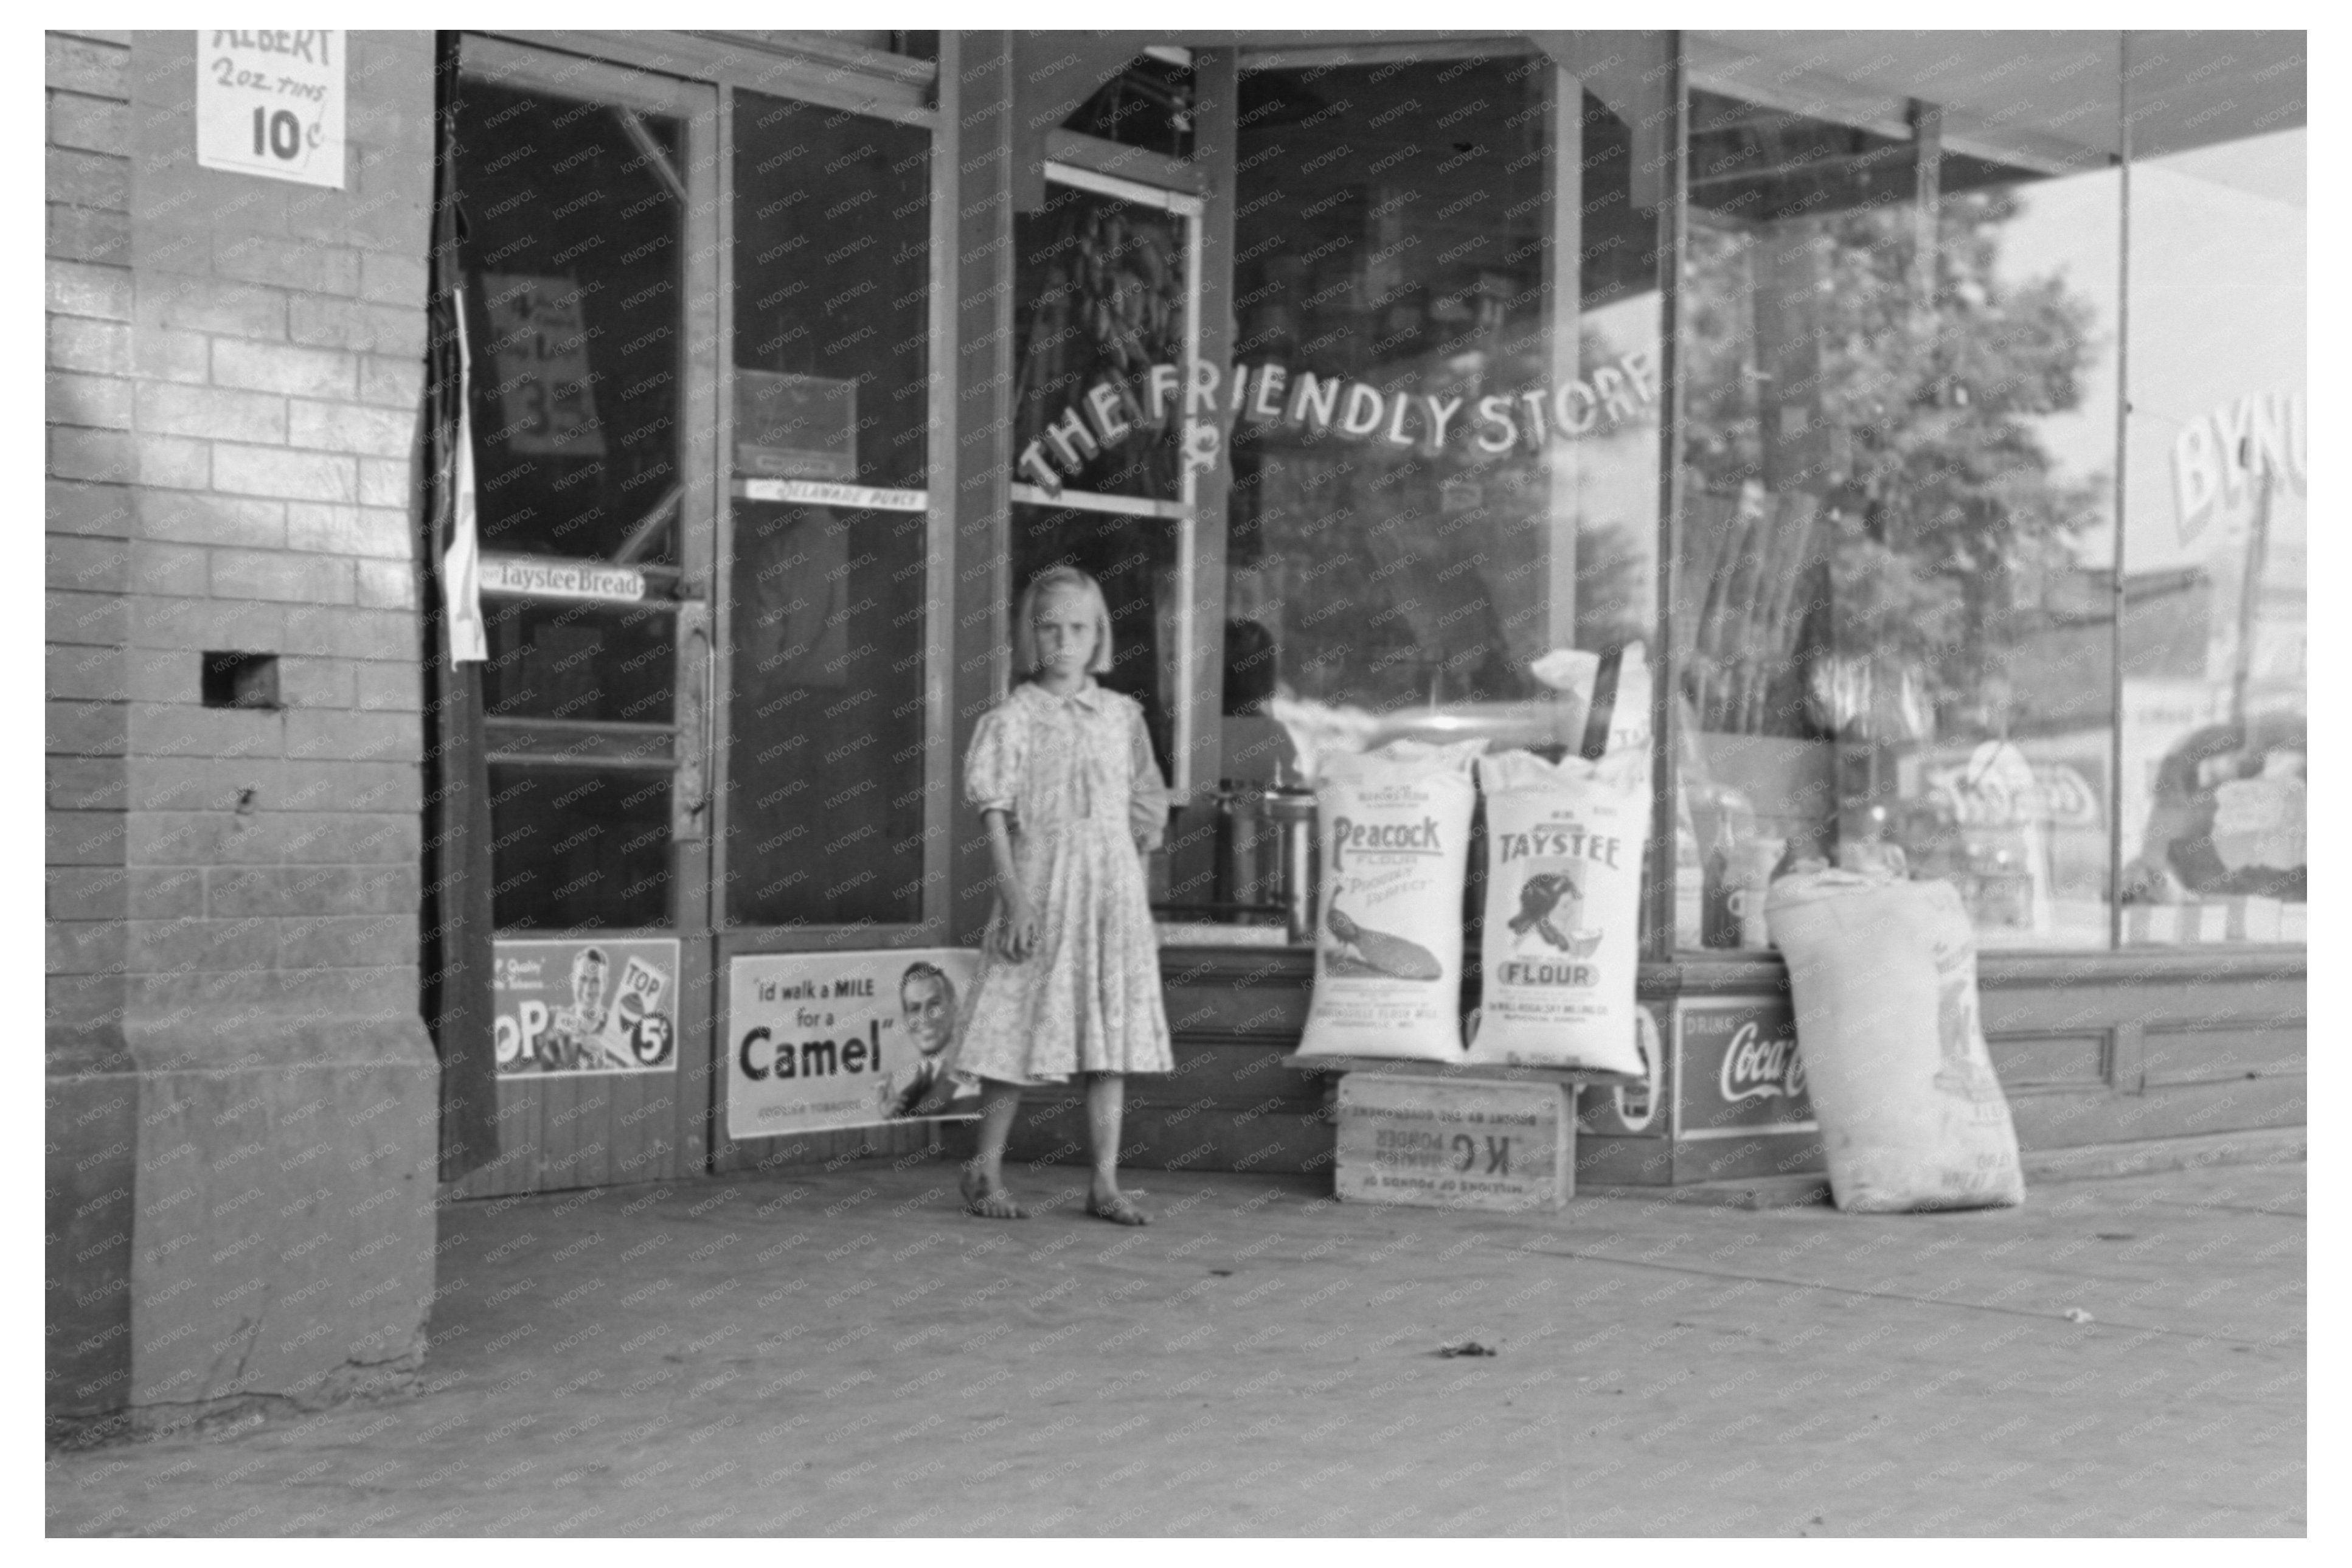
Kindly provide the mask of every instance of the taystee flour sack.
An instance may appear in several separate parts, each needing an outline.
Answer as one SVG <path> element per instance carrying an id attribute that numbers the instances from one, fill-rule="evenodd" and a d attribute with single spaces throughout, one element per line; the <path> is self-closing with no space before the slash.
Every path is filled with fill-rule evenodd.
<path id="1" fill-rule="evenodd" d="M 1317 788 L 1322 875 L 1312 1005 L 1297 1055 L 1460 1061 L 1461 916 L 1467 842 L 1475 798 L 1468 770 L 1483 741 L 1437 744 L 1399 739 L 1370 752 L 1327 756 Z"/>
<path id="2" fill-rule="evenodd" d="M 1809 1095 L 1822 1130 L 1833 1197 L 1841 1211 L 1877 1212 L 2011 1205 L 2023 1201 L 2021 1167 L 2011 1115 L 1981 1031 L 1974 934 L 1959 896 L 1948 883 L 1820 868 L 1794 873 L 1772 883 L 1767 906 L 1769 931 L 1787 961 Z"/>
<path id="3" fill-rule="evenodd" d="M 1635 986 L 1642 863 L 1649 806 L 1647 751 L 1613 751 L 1597 763 L 1570 756 L 1554 764 L 1523 750 L 1480 757 L 1475 767 L 1486 806 L 1486 869 L 1480 1020 L 1466 1059 L 1506 1065 L 1575 1068 L 1643 1075 L 1645 1068 L 1636 1046 Z"/>

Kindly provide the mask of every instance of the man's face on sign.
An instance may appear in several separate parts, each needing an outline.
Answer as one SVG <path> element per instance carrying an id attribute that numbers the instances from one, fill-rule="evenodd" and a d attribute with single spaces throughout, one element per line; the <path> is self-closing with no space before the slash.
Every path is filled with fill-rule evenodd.
<path id="1" fill-rule="evenodd" d="M 902 982 L 902 1010 L 910 1037 L 924 1056 L 934 1056 L 947 1046 L 952 1026 L 953 1003 L 950 986 L 943 976 L 918 974 Z"/>
<path id="2" fill-rule="evenodd" d="M 584 1016 L 593 1016 L 602 1013 L 604 992 L 607 977 L 607 965 L 600 962 L 591 961 L 581 963 L 574 971 L 573 983 L 575 1008 Z"/>

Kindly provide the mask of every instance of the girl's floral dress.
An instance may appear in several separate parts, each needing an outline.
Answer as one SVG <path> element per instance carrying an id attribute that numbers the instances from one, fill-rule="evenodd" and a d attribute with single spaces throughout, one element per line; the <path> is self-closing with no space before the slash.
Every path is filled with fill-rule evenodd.
<path id="1" fill-rule="evenodd" d="M 966 796 L 978 810 L 1008 810 L 1014 867 L 1038 923 L 1038 941 L 1027 958 L 1015 963 L 1004 952 L 1008 911 L 1000 899 L 983 936 L 980 966 L 959 1025 L 951 1072 L 960 1081 L 985 1078 L 1021 1085 L 1062 1080 L 1074 1072 L 1166 1073 L 1172 1066 L 1153 924 L 1139 845 L 1157 847 L 1166 821 L 1168 798 L 1137 702 L 1091 682 L 1066 698 L 1024 681 L 979 722 L 966 763 Z"/>

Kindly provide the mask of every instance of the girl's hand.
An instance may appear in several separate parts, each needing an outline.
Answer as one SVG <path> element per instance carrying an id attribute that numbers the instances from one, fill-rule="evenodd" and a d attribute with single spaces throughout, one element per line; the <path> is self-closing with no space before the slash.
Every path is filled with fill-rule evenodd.
<path id="1" fill-rule="evenodd" d="M 1013 962 L 1024 961 L 1035 949 L 1038 940 L 1038 922 L 1025 895 L 1017 893 L 1006 903 L 1004 925 L 1003 929 L 1003 944 L 1007 956 Z"/>

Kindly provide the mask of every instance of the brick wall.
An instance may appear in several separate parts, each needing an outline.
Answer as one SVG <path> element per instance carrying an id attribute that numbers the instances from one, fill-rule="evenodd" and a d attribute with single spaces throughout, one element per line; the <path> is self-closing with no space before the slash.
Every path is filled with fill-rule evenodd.
<path id="1" fill-rule="evenodd" d="M 195 166 L 193 106 L 199 33 L 47 35 L 48 1029 L 53 1175 L 129 1139 L 130 1177 L 70 1178 L 63 1221 L 52 1179 L 52 1319 L 61 1223 L 78 1237 L 65 1266 L 121 1226 L 71 1217 L 100 1192 L 128 1184 L 143 1213 L 187 1186 L 188 1155 L 165 1171 L 156 1129 L 180 1128 L 204 1166 L 253 1147 L 279 1156 L 246 1162 L 227 1196 L 293 1154 L 375 1150 L 430 1202 L 431 1061 L 417 1012 L 421 723 L 411 459 L 423 370 L 432 100 L 430 33 L 350 34 L 347 188 L 320 189 Z M 205 707 L 200 686 L 206 650 L 276 656 L 281 706 L 268 710 Z M 137 1302 L 172 1268 L 132 1222 L 121 1295 Z M 386 1142 L 380 1130 L 386 1092 L 420 1128 Z M 79 1121 L 125 1091 L 138 1121 L 126 1131 L 119 1111 Z M 392 1176 L 365 1167 L 352 1173 L 357 1195 Z M 188 1398 L 186 1376 L 162 1397 Z"/>
<path id="2" fill-rule="evenodd" d="M 319 190 L 195 168 L 183 82 L 162 82 L 133 120 L 129 35 L 49 35 L 48 160 L 50 962 L 53 1032 L 90 1038 L 121 1006 L 226 1001 L 414 1010 L 420 736 L 410 458 L 422 373 L 430 85 L 427 36 L 353 39 L 354 81 L 399 92 L 354 90 L 352 192 Z M 284 707 L 277 711 L 205 710 L 199 700 L 204 650 L 278 654 Z M 192 74 L 191 34 L 162 34 L 147 78 Z M 138 267 L 132 269 L 135 130 Z"/>
<path id="3" fill-rule="evenodd" d="M 52 1409 L 95 1408 L 128 1390 L 136 1100 L 121 1037 L 129 897 L 126 856 L 128 561 L 132 510 L 127 486 L 52 477 L 47 493 L 46 716 L 47 1163 L 46 1182 L 47 1383 Z M 47 35 L 47 343 L 49 470 L 87 470 L 109 444 L 127 440 L 131 362 L 129 34 Z"/>
<path id="4" fill-rule="evenodd" d="M 54 476 L 47 484 L 48 1005 L 52 1049 L 83 1047 L 103 1060 L 108 1021 L 119 1016 L 128 894 L 124 872 L 128 674 L 125 649 L 131 499 L 123 485 Z M 52 476 L 103 473 L 126 442 L 131 418 L 128 34 L 47 35 L 47 258 L 48 451 Z"/>

